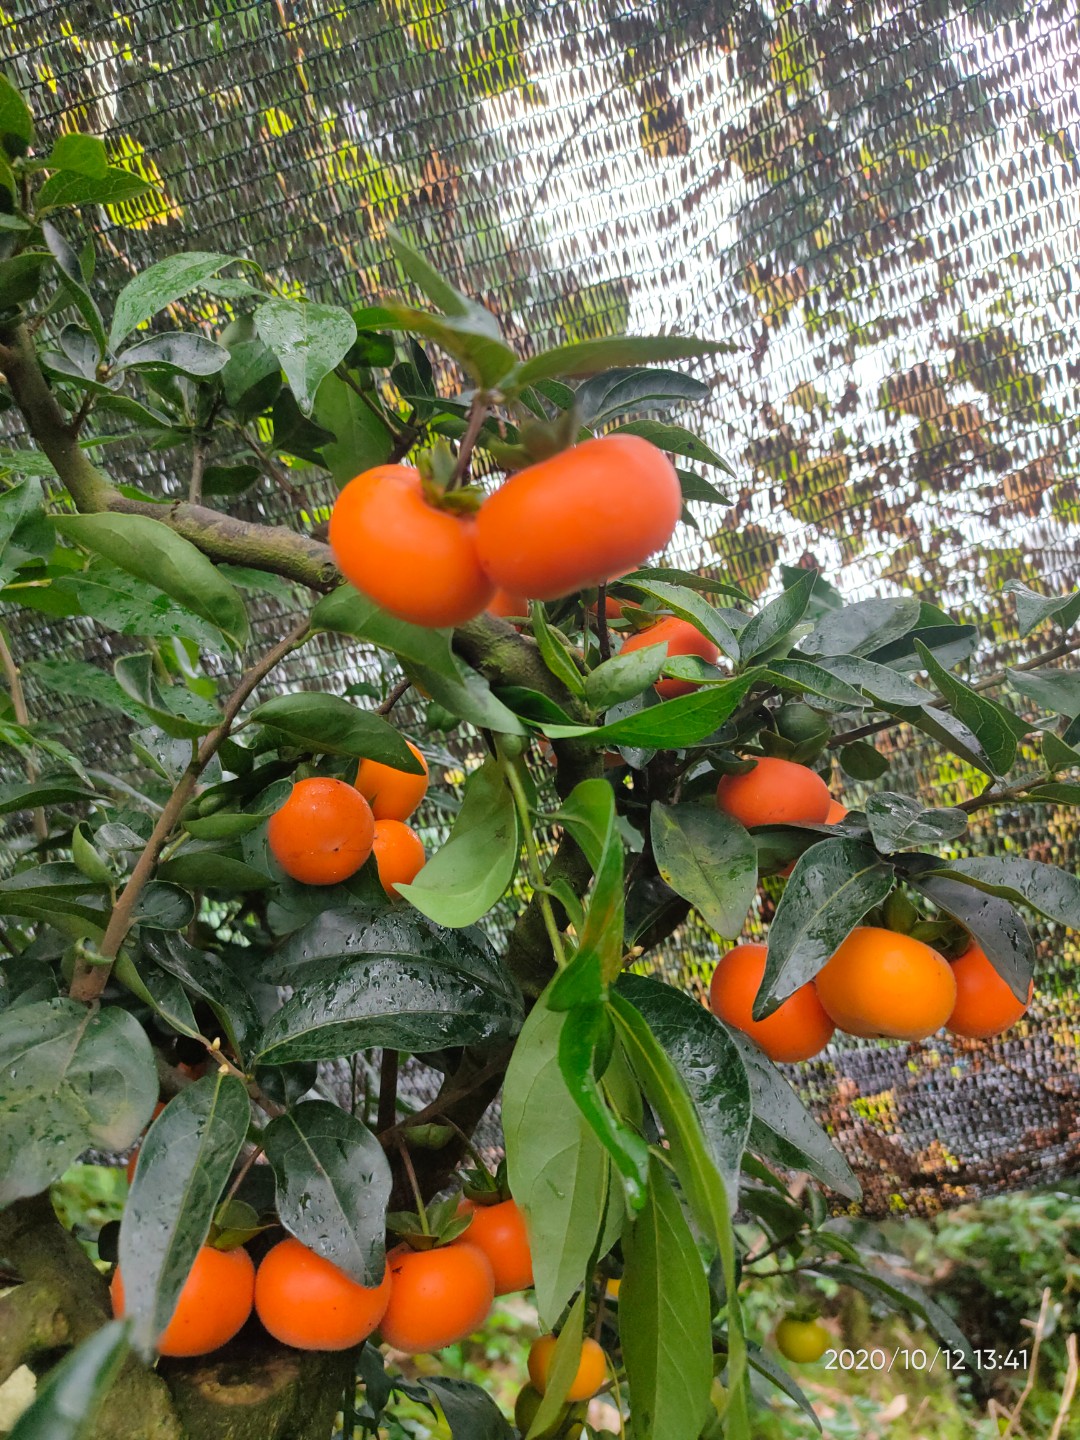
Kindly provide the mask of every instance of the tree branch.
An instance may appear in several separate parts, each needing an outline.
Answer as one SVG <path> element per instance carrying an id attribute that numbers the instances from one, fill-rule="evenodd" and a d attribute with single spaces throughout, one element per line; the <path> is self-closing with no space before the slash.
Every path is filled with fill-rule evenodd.
<path id="1" fill-rule="evenodd" d="M 0 629 L 0 662 L 8 682 L 13 712 L 17 723 L 25 729 L 29 727 L 30 720 L 20 673 L 4 634 Z M 33 824 L 35 835 L 40 843 L 48 839 L 48 827 L 43 806 L 37 806 L 33 812 Z M 25 764 L 28 780 L 32 783 L 37 779 L 38 771 L 34 760 L 28 755 Z"/>
<path id="2" fill-rule="evenodd" d="M 89 1003 L 100 995 L 108 980 L 112 965 L 131 926 L 135 904 L 156 866 L 161 850 L 193 792 L 200 775 L 228 736 L 238 713 L 249 696 L 272 669 L 305 639 L 309 631 L 306 617 L 243 675 L 224 708 L 222 723 L 206 735 L 158 818 L 153 831 L 112 911 L 100 948 L 103 963 L 91 965 L 77 961 L 69 992 L 72 998 Z"/>

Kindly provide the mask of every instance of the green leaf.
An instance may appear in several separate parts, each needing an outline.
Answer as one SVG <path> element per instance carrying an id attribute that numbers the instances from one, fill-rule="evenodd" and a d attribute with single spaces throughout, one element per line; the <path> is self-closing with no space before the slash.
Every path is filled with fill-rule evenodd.
<path id="1" fill-rule="evenodd" d="M 86 615 L 117 633 L 148 638 L 183 638 L 215 653 L 221 653 L 225 645 L 220 631 L 189 609 L 175 602 L 154 585 L 96 557 L 85 570 L 56 577 L 48 588 L 72 607 L 69 613 Z"/>
<path id="2" fill-rule="evenodd" d="M 815 579 L 815 572 L 805 571 L 795 582 L 754 616 L 739 634 L 739 646 L 742 659 L 747 662 L 763 654 L 791 635 L 806 613 Z"/>
<path id="3" fill-rule="evenodd" d="M 1011 669 L 1006 672 L 1012 686 L 1041 709 L 1073 719 L 1080 714 L 1080 670 L 1025 670 Z"/>
<path id="4" fill-rule="evenodd" d="M 1021 636 L 1025 636 L 1045 620 L 1053 618 L 1063 632 L 1068 632 L 1080 617 L 1080 590 L 1064 596 L 1045 596 L 1014 580 L 1004 584 L 1003 593 L 1014 595 Z"/>
<path id="5" fill-rule="evenodd" d="M 583 921 L 579 929 L 576 954 L 567 970 L 554 980 L 547 994 L 550 1009 L 574 1008 L 588 995 L 587 1003 L 596 1004 L 605 997 L 606 988 L 618 975 L 623 965 L 623 846 L 612 787 L 604 780 L 597 778 L 579 782 L 557 813 L 557 821 L 567 829 L 584 852 L 596 877 L 585 904 Z"/>
<path id="6" fill-rule="evenodd" d="M 561 1324 L 552 1356 L 543 1397 L 524 1440 L 542 1440 L 556 1423 L 581 1359 L 587 1289 L 582 1289 Z"/>
<path id="7" fill-rule="evenodd" d="M 532 628 L 542 658 L 546 667 L 561 684 L 574 695 L 583 696 L 585 692 L 585 679 L 571 655 L 566 640 L 549 626 L 545 618 L 543 604 L 534 601 L 530 606 Z"/>
<path id="8" fill-rule="evenodd" d="M 263 1133 L 263 1144 L 277 1183 L 277 1211 L 284 1227 L 304 1244 L 345 1272 L 357 1284 L 372 1288 L 381 1282 L 385 1267 L 384 1231 L 393 1179 L 383 1149 L 366 1126 L 334 1104 L 315 1099 L 301 1103 L 285 1115 L 273 1119 Z"/>
<path id="9" fill-rule="evenodd" d="M 1041 738 L 1044 761 L 1051 773 L 1056 773 L 1062 770 L 1080 767 L 1080 752 L 1074 749 L 1053 732 L 1043 731 Z"/>
<path id="10" fill-rule="evenodd" d="M 615 1111 L 600 1088 L 597 1071 L 602 1067 L 601 1057 L 611 1051 L 611 1022 L 604 1005 L 581 1005 L 571 1012 L 573 1022 L 562 1028 L 559 1040 L 558 1061 L 567 1089 L 595 1135 L 608 1152 L 621 1175 L 627 1203 L 631 1210 L 640 1210 L 645 1201 L 649 1162 L 648 1144 Z"/>
<path id="11" fill-rule="evenodd" d="M 509 1038 L 521 1026 L 522 1002 L 515 985 L 494 957 L 475 950 L 474 954 L 424 955 L 357 953 L 345 963 L 336 961 L 305 966 L 292 995 L 268 1020 L 261 1041 L 258 1063 L 280 1064 L 292 1061 L 330 1059 L 351 1055 L 364 1048 L 381 1046 L 421 1053 L 456 1045 L 480 1044 Z"/>
<path id="12" fill-rule="evenodd" d="M 708 399 L 710 390 L 702 381 L 678 371 L 659 368 L 649 369 L 619 367 L 599 374 L 581 384 L 574 395 L 583 423 L 594 429 L 623 414 L 650 410 L 667 412 L 685 403 L 700 403 Z"/>
<path id="13" fill-rule="evenodd" d="M 916 648 L 932 681 L 949 704 L 955 717 L 975 734 L 994 774 L 999 776 L 1007 773 L 1015 761 L 1018 738 L 1027 732 L 1029 726 L 1002 706 L 985 698 L 944 668 L 922 642 L 916 641 Z"/>
<path id="14" fill-rule="evenodd" d="M 160 930 L 185 930 L 194 917 L 194 903 L 191 896 L 180 887 L 155 879 L 144 887 L 132 913 L 133 921 L 145 928 Z"/>
<path id="15" fill-rule="evenodd" d="M 343 308 L 285 299 L 273 299 L 260 306 L 255 316 L 258 333 L 266 345 L 278 356 L 300 410 L 306 416 L 310 416 L 314 407 L 316 394 L 322 382 L 345 357 L 356 338 L 357 331 L 352 316 Z"/>
<path id="16" fill-rule="evenodd" d="M 726 1028 L 691 995 L 657 979 L 626 973 L 619 979 L 618 990 L 640 1012 L 656 1040 L 666 1052 L 690 1097 L 713 1161 L 722 1178 L 728 1206 L 732 1213 L 737 1206 L 740 1165 L 749 1136 L 752 1119 L 751 1091 L 740 1053 Z"/>
<path id="17" fill-rule="evenodd" d="M 319 425 L 333 434 L 334 440 L 322 446 L 321 450 L 325 463 L 339 486 L 343 486 L 356 476 L 388 460 L 393 450 L 394 436 L 389 427 L 361 398 L 352 388 L 336 375 L 328 374 L 318 387 L 314 405 L 314 418 Z"/>
<path id="18" fill-rule="evenodd" d="M 944 709 L 928 704 L 916 707 L 884 703 L 880 697 L 875 697 L 885 711 L 898 720 L 905 722 L 937 741 L 943 748 L 992 778 L 997 778 L 993 767 L 974 732 L 957 716 Z"/>
<path id="19" fill-rule="evenodd" d="M 757 887 L 757 849 L 744 827 L 712 806 L 684 803 L 668 806 L 654 801 L 651 814 L 651 841 L 658 869 L 663 881 L 695 907 L 709 926 L 723 937 L 730 938 L 740 934 Z"/>
<path id="20" fill-rule="evenodd" d="M 125 1314 L 133 1320 L 133 1344 L 147 1360 L 172 1316 L 197 1254 L 207 1237 L 216 1208 L 248 1132 L 251 1105 L 243 1082 L 231 1074 L 216 1072 L 192 1083 L 175 1096 L 152 1123 L 141 1145 L 138 1164 L 120 1225 L 119 1262 L 124 1281 Z"/>
<path id="21" fill-rule="evenodd" d="M 718 468 L 726 474 L 733 475 L 734 471 L 716 452 L 696 435 L 684 427 L 647 419 L 626 422 L 609 433 L 634 435 L 645 439 L 667 453 L 680 456 Z"/>
<path id="22" fill-rule="evenodd" d="M 83 801 L 97 801 L 102 799 L 97 793 L 61 776 L 43 778 L 33 782 L 9 784 L 0 787 L 0 815 L 33 809 L 38 806 L 50 807 L 77 803 Z"/>
<path id="23" fill-rule="evenodd" d="M 407 275 L 432 302 L 447 315 L 461 317 L 474 317 L 481 307 L 458 290 L 439 272 L 435 269 L 421 252 L 414 247 L 396 227 L 389 225 L 385 229 L 390 248 Z M 487 319 L 481 322 L 494 333 L 498 333 L 497 321 L 490 312 L 484 311 Z"/>
<path id="24" fill-rule="evenodd" d="M 397 303 L 384 303 L 354 311 L 353 317 L 359 329 L 391 329 L 424 336 L 434 341 L 448 354 L 455 358 L 478 384 L 488 387 L 500 384 L 516 363 L 516 355 L 492 329 L 494 317 L 488 316 L 492 324 L 473 314 L 466 316 L 437 315 Z"/>
<path id="25" fill-rule="evenodd" d="M 640 579 L 627 575 L 618 584 L 647 595 L 659 601 L 663 607 L 693 625 L 716 644 L 723 654 L 736 661 L 741 657 L 740 644 L 730 624 L 723 614 L 689 586 L 651 579 Z"/>
<path id="26" fill-rule="evenodd" d="M 52 261 L 51 254 L 43 251 L 28 251 L 0 261 L 0 309 L 14 308 L 34 298 L 40 286 L 43 268 Z"/>
<path id="27" fill-rule="evenodd" d="M 822 669 L 874 699 L 886 704 L 919 706 L 929 704 L 933 697 L 928 691 L 889 668 L 860 657 L 838 655 L 823 657 L 819 662 Z M 781 668 L 786 667 L 791 661 L 785 661 Z"/>
<path id="28" fill-rule="evenodd" d="M 740 1032 L 729 1031 L 730 1038 L 740 1053 L 750 1086 L 753 1112 L 748 1148 L 793 1171 L 805 1170 L 844 1197 L 857 1201 L 861 1195 L 859 1183 L 843 1156 L 805 1107 L 786 1079 L 751 1040 Z"/>
<path id="29" fill-rule="evenodd" d="M 95 1421 L 128 1355 L 130 1325 L 125 1321 L 111 1321 L 90 1334 L 51 1369 L 39 1384 L 32 1404 L 17 1418 L 8 1440 L 84 1440 L 95 1432 Z"/>
<path id="30" fill-rule="evenodd" d="M 921 646 L 931 652 L 939 664 L 949 669 L 969 658 L 977 648 L 980 638 L 978 629 L 973 625 L 947 624 L 935 624 L 917 629 L 900 639 L 872 652 L 870 660 L 895 670 L 909 672 L 922 668 Z"/>
<path id="31" fill-rule="evenodd" d="M 113 973 L 117 981 L 151 1009 L 176 1033 L 194 1039 L 200 1038 L 201 1032 L 189 999 L 180 982 L 173 976 L 160 970 L 150 962 L 143 961 L 138 965 L 123 951 L 115 962 Z"/>
<path id="32" fill-rule="evenodd" d="M 731 351 L 733 347 L 723 342 L 712 342 L 685 337 L 663 336 L 645 337 L 618 336 L 568 343 L 544 352 L 520 365 L 507 383 L 516 392 L 542 379 L 595 375 L 615 367 L 644 365 L 667 360 L 685 359 Z"/>
<path id="33" fill-rule="evenodd" d="M 457 929 L 469 926 L 486 914 L 508 890 L 517 867 L 521 841 L 514 802 L 501 764 L 489 759 L 468 776 L 462 805 L 446 841 L 410 884 L 397 886 L 397 894 L 435 922 Z"/>
<path id="34" fill-rule="evenodd" d="M 979 856 L 949 861 L 934 873 L 966 883 L 986 892 L 1017 903 L 1025 904 L 1047 918 L 1075 930 L 1080 930 L 1080 879 L 1057 866 L 1016 856 Z"/>
<path id="35" fill-rule="evenodd" d="M 169 257 L 152 265 L 129 281 L 118 294 L 109 335 L 109 348 L 115 351 L 126 336 L 159 312 L 201 286 L 232 261 L 228 255 L 205 252 L 188 252 Z"/>
<path id="36" fill-rule="evenodd" d="M 131 346 L 116 357 L 115 366 L 118 370 L 144 371 L 149 370 L 201 378 L 219 373 L 229 361 L 229 351 L 200 335 L 186 332 L 172 332 L 153 336 Z"/>
<path id="37" fill-rule="evenodd" d="M 926 864 L 907 873 L 908 883 L 941 910 L 965 927 L 1018 999 L 1026 1004 L 1035 961 L 1034 945 L 1023 919 L 1010 902 L 938 873 L 926 873 L 941 862 L 928 857 L 911 857 Z"/>
<path id="38" fill-rule="evenodd" d="M 403 660 L 421 664 L 452 679 L 458 679 L 458 672 L 450 647 L 450 631 L 417 626 L 398 619 L 382 610 L 371 600 L 349 585 L 342 585 L 318 601 L 311 613 L 312 628 L 350 635 L 396 654 Z"/>
<path id="39" fill-rule="evenodd" d="M 136 174 L 122 167 L 109 166 L 102 174 L 86 175 L 74 170 L 58 170 L 42 185 L 36 196 L 36 209 L 38 216 L 57 207 L 116 204 L 139 196 L 154 188 L 151 184 Z"/>
<path id="40" fill-rule="evenodd" d="M 104 141 L 96 136 L 72 132 L 59 135 L 44 162 L 45 168 L 53 170 L 68 170 L 90 176 L 104 175 L 109 167 L 108 154 Z"/>
<path id="41" fill-rule="evenodd" d="M 876 780 L 889 769 L 889 758 L 883 754 L 869 741 L 856 741 L 840 748 L 839 754 L 840 765 L 845 774 L 856 780 L 869 781 Z"/>
<path id="42" fill-rule="evenodd" d="M 95 1011 L 65 997 L 21 1005 L 0 1014 L 0 1075 L 4 1080 L 0 1106 L 0 1209 L 22 1197 L 40 1193 L 87 1148 L 121 1152 L 135 1140 L 150 1117 L 157 1092 L 157 1077 L 149 1040 L 135 1019 L 117 1006 Z"/>
<path id="43" fill-rule="evenodd" d="M 845 605 L 841 609 L 828 612 L 817 621 L 812 632 L 801 640 L 800 649 L 807 656 L 862 656 L 905 635 L 917 625 L 920 614 L 920 602 L 912 597 L 897 598 L 876 598 Z"/>
<path id="44" fill-rule="evenodd" d="M 152 652 L 141 652 L 136 654 L 122 656 L 114 663 L 114 676 L 122 691 L 139 705 L 158 727 L 174 738 L 198 738 L 222 722 L 222 714 L 210 702 L 183 685 L 159 686 Z"/>
<path id="45" fill-rule="evenodd" d="M 620 1332 L 635 1432 L 668 1440 L 697 1440 L 710 1405 L 713 1365 L 710 1325 L 711 1307 L 707 1279 L 694 1239 L 661 1162 L 651 1158 L 646 1203 L 640 1214 L 630 1217 L 623 1235 L 624 1272 L 619 1304 Z"/>
<path id="46" fill-rule="evenodd" d="M 38 555 L 40 549 L 52 549 L 51 528 L 44 516 L 42 491 L 40 481 L 36 476 L 30 475 L 0 494 L 0 584 L 6 585 L 22 564 Z"/>
<path id="47" fill-rule="evenodd" d="M 859 690 L 823 667 L 801 659 L 772 660 L 766 678 L 784 691 L 802 695 L 811 694 L 829 702 L 830 706 L 846 709 L 865 709 L 868 702 Z"/>
<path id="48" fill-rule="evenodd" d="M 315 692 L 297 692 L 277 696 L 257 707 L 251 714 L 251 720 L 281 731 L 294 743 L 307 748 L 314 754 L 338 754 L 369 758 L 411 774 L 421 774 L 422 767 L 399 732 L 385 720 L 372 712 L 363 710 L 337 696 Z"/>
<path id="49" fill-rule="evenodd" d="M 729 506 L 733 503 L 729 496 L 719 490 L 710 482 L 693 472 L 676 466 L 684 507 L 687 501 L 695 501 L 700 503 Z"/>
<path id="50" fill-rule="evenodd" d="M 241 895 L 270 888 L 274 882 L 265 873 L 233 856 L 214 848 L 212 842 L 206 842 L 206 848 L 185 847 L 157 868 L 159 877 L 192 890 L 225 891 Z"/>
<path id="51" fill-rule="evenodd" d="M 585 677 L 584 691 L 586 702 L 594 712 L 602 712 L 644 691 L 658 679 L 667 661 L 667 646 L 662 643 L 624 654 L 619 654 L 600 664 Z"/>
<path id="52" fill-rule="evenodd" d="M 941 844 L 964 833 L 968 824 L 967 813 L 957 808 L 926 808 L 915 798 L 885 791 L 870 795 L 864 809 L 874 844 L 881 853 L 886 854 L 926 844 Z"/>
<path id="53" fill-rule="evenodd" d="M 14 159 L 24 156 L 33 138 L 34 129 L 32 114 L 21 93 L 6 76 L 0 75 L 0 144 L 8 158 Z"/>
<path id="54" fill-rule="evenodd" d="M 543 1325 L 553 1327 L 584 1276 L 599 1239 L 611 1172 L 611 1160 L 571 1097 L 558 1065 L 559 1043 L 563 1028 L 576 1022 L 571 1015 L 551 1011 L 539 1002 L 529 1014 L 514 1049 L 504 1084 L 502 1115 L 510 1189 L 525 1215 L 533 1260 L 537 1309 Z"/>
<path id="55" fill-rule="evenodd" d="M 170 596 L 173 600 L 213 624 L 238 648 L 245 644 L 249 635 L 248 619 L 241 596 L 216 568 L 191 542 L 183 538 L 164 523 L 143 515 L 100 513 L 57 517 L 54 522 L 61 534 Z"/>
<path id="56" fill-rule="evenodd" d="M 853 1265 L 841 1262 L 818 1263 L 811 1267 L 816 1274 L 859 1290 L 876 1300 L 887 1299 L 893 1308 L 923 1320 L 943 1346 L 962 1355 L 964 1370 L 968 1373 L 978 1372 L 978 1361 L 969 1342 L 945 1310 L 928 1296 L 917 1283 L 898 1273 L 882 1261 L 870 1259 L 863 1265 Z"/>
<path id="57" fill-rule="evenodd" d="M 450 1376 L 425 1377 L 423 1384 L 442 1412 L 450 1431 L 450 1440 L 514 1440 L 514 1434 L 492 1397 L 478 1385 Z"/>
<path id="58" fill-rule="evenodd" d="M 809 1398 L 784 1367 L 774 1358 L 770 1352 L 752 1344 L 748 1344 L 748 1359 L 750 1366 L 790 1398 L 804 1413 L 820 1433 L 822 1429 L 821 1421 L 817 1415 Z"/>
<path id="59" fill-rule="evenodd" d="M 261 1021 L 253 999 L 228 964 L 217 955 L 199 950 L 178 933 L 154 933 L 142 935 L 143 949 L 159 968 L 180 981 L 188 991 L 207 1003 L 221 1025 L 224 1035 L 239 1056 L 244 1057 L 250 1054 L 261 1027 Z"/>
<path id="60" fill-rule="evenodd" d="M 702 689 L 689 695 L 674 698 L 601 726 L 594 727 L 544 724 L 543 733 L 553 739 L 570 738 L 583 740 L 591 746 L 603 747 L 632 746 L 655 749 L 674 749 L 694 745 L 710 737 L 732 713 L 742 699 L 765 672 L 758 668 L 732 679 Z"/>
<path id="61" fill-rule="evenodd" d="M 818 973 L 851 931 L 873 907 L 883 901 L 895 883 L 893 869 L 872 850 L 855 839 L 830 838 L 808 848 L 797 861 L 770 926 L 765 973 L 753 1008 L 753 1018 L 761 1019 L 774 1012 L 781 1002 Z"/>

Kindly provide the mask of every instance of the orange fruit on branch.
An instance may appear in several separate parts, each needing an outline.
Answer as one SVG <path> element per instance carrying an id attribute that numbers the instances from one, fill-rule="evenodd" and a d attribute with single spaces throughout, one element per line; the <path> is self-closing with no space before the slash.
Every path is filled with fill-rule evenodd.
<path id="1" fill-rule="evenodd" d="M 486 613 L 497 617 L 504 618 L 511 616 L 524 618 L 529 616 L 529 599 L 522 595 L 514 594 L 502 588 L 498 588 L 486 608 Z"/>
<path id="2" fill-rule="evenodd" d="M 927 1038 L 948 1021 L 956 1001 L 957 983 L 949 963 L 933 948 L 909 936 L 878 927 L 861 925 L 851 932 L 815 978 L 814 984 L 824 1009 L 839 1029 L 862 1038 L 891 1038 L 911 1041 Z"/>
<path id="3" fill-rule="evenodd" d="M 369 1288 L 354 1281 L 338 1267 L 291 1236 L 276 1244 L 261 1261 L 255 1279 L 254 1306 L 264 1328 L 280 1342 L 296 1349 L 330 1351 L 349 1349 L 365 1340 L 379 1326 L 389 1302 L 391 1283 L 389 1268 L 378 1285 Z"/>
<path id="4" fill-rule="evenodd" d="M 989 1039 L 1009 1029 L 1025 1014 L 1033 994 L 1033 984 L 1029 981 L 1027 1003 L 1020 1002 L 993 966 L 981 947 L 973 941 L 969 949 L 952 963 L 951 967 L 956 986 L 956 1002 L 946 1024 L 947 1030 L 954 1035 L 971 1039 Z"/>
<path id="5" fill-rule="evenodd" d="M 834 1025 L 823 1007 L 811 982 L 802 985 L 764 1020 L 753 1020 L 752 1009 L 765 972 L 767 948 L 764 944 L 750 943 L 734 947 L 718 962 L 710 986 L 710 1008 L 719 1019 L 743 1032 L 774 1062 L 792 1062 L 806 1060 L 820 1053 L 833 1035 Z"/>
<path id="6" fill-rule="evenodd" d="M 459 1207 L 458 1214 L 470 1213 L 473 1218 L 460 1243 L 473 1244 L 486 1255 L 493 1271 L 496 1296 L 530 1288 L 533 1283 L 533 1263 L 523 1214 L 513 1198 L 486 1206 L 465 1198 Z"/>
<path id="7" fill-rule="evenodd" d="M 845 818 L 849 813 L 848 809 L 837 800 L 833 799 L 825 816 L 824 823 L 831 825 L 836 824 Z"/>
<path id="8" fill-rule="evenodd" d="M 235 1336 L 247 1320 L 253 1307 L 255 1271 L 250 1255 L 241 1247 L 226 1252 L 204 1245 L 199 1251 L 182 1290 L 170 1321 L 157 1343 L 159 1354 L 173 1357 L 191 1357 L 209 1353 L 219 1348 Z M 113 1314 L 120 1319 L 125 1313 L 125 1299 L 122 1275 L 119 1266 L 114 1273 L 110 1286 Z"/>
<path id="9" fill-rule="evenodd" d="M 623 643 L 620 653 L 624 654 L 647 648 L 651 645 L 665 644 L 668 656 L 683 655 L 697 655 L 710 664 L 715 664 L 719 656 L 719 648 L 689 622 L 673 616 L 662 619 L 656 624 L 633 635 Z M 657 681 L 654 688 L 662 698 L 667 699 L 689 694 L 700 687 L 693 682 L 667 677 Z"/>
<path id="10" fill-rule="evenodd" d="M 381 1323 L 381 1339 L 397 1350 L 411 1354 L 437 1350 L 469 1336 L 482 1325 L 490 1309 L 496 1288 L 490 1260 L 476 1247 L 463 1241 L 421 1252 L 402 1245 L 390 1252 L 387 1261 L 391 1279 L 390 1301 Z"/>
<path id="11" fill-rule="evenodd" d="M 597 1393 L 605 1381 L 607 1371 L 606 1356 L 598 1341 L 587 1336 L 582 1343 L 579 1366 L 564 1399 L 570 1403 L 589 1399 Z M 528 1359 L 528 1371 L 532 1385 L 541 1395 L 546 1392 L 557 1339 L 553 1333 L 538 1337 L 531 1346 Z"/>
<path id="12" fill-rule="evenodd" d="M 368 802 L 353 786 L 333 778 L 312 777 L 295 783 L 287 800 L 270 818 L 268 825 L 268 844 L 275 859 L 288 876 L 305 884 L 328 885 L 339 883 L 355 873 L 370 856 L 374 837 L 374 820 Z"/>
<path id="13" fill-rule="evenodd" d="M 427 861 L 423 845 L 413 830 L 403 822 L 395 819 L 375 820 L 373 849 L 380 882 L 387 894 L 395 895 L 399 884 L 410 884 Z"/>
<path id="14" fill-rule="evenodd" d="M 823 823 L 833 802 L 824 780 L 817 773 L 805 766 L 792 761 L 775 757 L 762 757 L 757 759 L 753 769 L 743 774 L 724 775 L 718 783 L 716 795 L 718 808 L 748 827 L 770 824 Z"/>
<path id="15" fill-rule="evenodd" d="M 406 820 L 417 808 L 425 796 L 429 781 L 428 764 L 419 749 L 409 741 L 405 743 L 423 768 L 420 774 L 410 773 L 370 759 L 361 760 L 354 785 L 370 805 L 375 821 L 386 819 Z"/>
<path id="16" fill-rule="evenodd" d="M 515 473 L 481 505 L 476 522 L 477 547 L 483 568 L 494 584 L 521 595 L 549 601 L 607 581 L 631 571 L 667 543 L 681 515 L 682 499 L 678 477 L 668 457 L 644 438 L 629 435 L 611 435 L 584 442 Z"/>
<path id="17" fill-rule="evenodd" d="M 362 473 L 345 485 L 334 505 L 329 524 L 329 541 L 336 561 L 347 581 L 394 616 L 421 626 L 438 627 L 460 625 L 481 613 L 492 599 L 495 588 L 479 564 L 475 518 L 432 504 L 419 471 L 409 466 L 381 465 Z"/>

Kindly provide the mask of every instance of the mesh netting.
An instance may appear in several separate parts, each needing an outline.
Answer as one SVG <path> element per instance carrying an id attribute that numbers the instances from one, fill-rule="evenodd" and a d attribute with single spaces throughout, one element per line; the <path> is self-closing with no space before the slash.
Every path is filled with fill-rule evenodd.
<path id="1" fill-rule="evenodd" d="M 851 597 L 908 589 L 956 611 L 983 605 L 1008 578 L 1063 590 L 1078 582 L 1076 420 L 1070 393 L 1080 371 L 1076 307 L 1080 34 L 1073 0 L 1027 5 L 1011 0 L 824 0 L 786 5 L 665 0 L 377 0 L 164 0 L 118 6 L 30 0 L 0 10 L 0 43 L 13 78 L 29 91 L 45 135 L 80 126 L 110 138 L 115 159 L 161 184 L 157 196 L 97 214 L 104 269 L 114 282 L 175 248 L 247 253 L 316 299 L 362 299 L 396 285 L 380 227 L 396 221 L 463 287 L 488 303 L 520 348 L 620 330 L 668 329 L 734 341 L 739 350 L 702 370 L 713 397 L 694 423 L 737 470 L 727 510 L 694 508 L 699 530 L 681 529 L 671 560 L 729 574 L 757 596 L 776 582 L 779 563 L 818 563 Z M 981 1191 L 1057 1178 L 1078 1169 L 1077 940 L 1045 926 L 1037 932 L 1039 995 L 1029 1018 L 997 1044 L 889 1046 L 846 1041 L 800 1077 L 867 1187 L 866 1211 L 934 1207 Z M 1076 825 L 1065 813 L 1030 808 L 973 831 L 980 849 L 1021 851 L 1075 869 Z M 104 766 L 129 754 L 112 717 L 30 686 L 32 704 Z M 282 671 L 282 683 L 343 689 L 379 662 L 324 636 Z M 897 739 L 890 785 L 956 800 L 960 782 L 913 735 Z M 244 497 L 235 513 L 310 525 L 333 494 L 327 481 L 307 470 L 294 476 L 306 502 L 269 490 Z M 107 660 L 107 642 L 76 622 L 24 621 L 19 649 Z M 699 922 L 686 925 L 657 961 L 669 977 L 700 988 L 718 947 Z M 118 477 L 172 494 L 174 457 L 112 446 L 108 465 Z M 1009 615 L 994 599 L 984 665 L 1020 654 Z M 261 601 L 256 631 L 279 634 L 288 601 Z M 456 739 L 438 760 L 460 768 L 469 743 Z"/>

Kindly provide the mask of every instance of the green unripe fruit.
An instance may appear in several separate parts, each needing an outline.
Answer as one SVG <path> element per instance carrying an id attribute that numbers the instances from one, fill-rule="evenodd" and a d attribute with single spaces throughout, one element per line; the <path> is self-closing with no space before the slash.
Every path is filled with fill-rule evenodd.
<path id="1" fill-rule="evenodd" d="M 805 703 L 796 701 L 785 704 L 775 715 L 774 722 L 777 734 L 798 748 L 795 758 L 804 763 L 820 751 L 830 738 L 831 728 L 827 720 Z"/>

